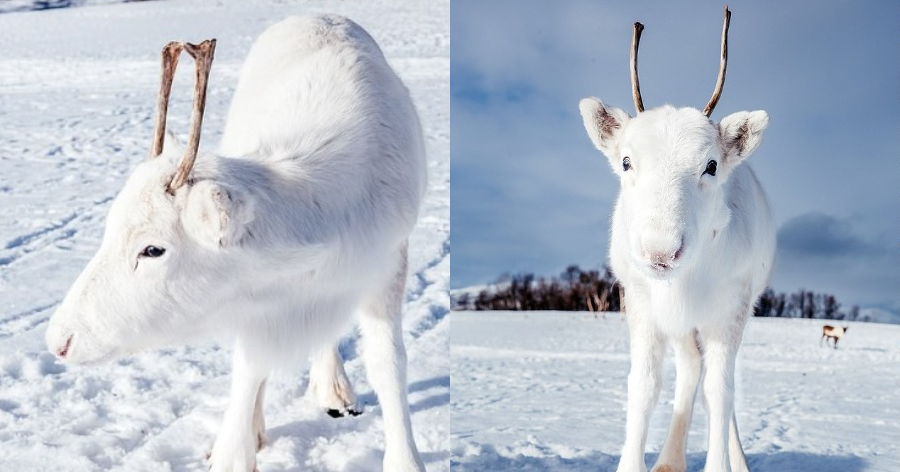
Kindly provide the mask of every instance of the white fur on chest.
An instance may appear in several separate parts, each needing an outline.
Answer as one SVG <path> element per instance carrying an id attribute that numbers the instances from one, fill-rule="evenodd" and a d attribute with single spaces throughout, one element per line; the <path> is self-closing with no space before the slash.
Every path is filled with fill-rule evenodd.
<path id="1" fill-rule="evenodd" d="M 672 337 L 680 337 L 694 329 L 699 329 L 721 322 L 723 317 L 728 317 L 739 299 L 738 294 L 731 290 L 732 285 L 729 280 L 717 280 L 703 274 L 691 274 L 682 278 L 670 281 L 642 280 L 636 284 L 638 290 L 645 290 L 649 304 L 646 315 L 662 334 Z"/>

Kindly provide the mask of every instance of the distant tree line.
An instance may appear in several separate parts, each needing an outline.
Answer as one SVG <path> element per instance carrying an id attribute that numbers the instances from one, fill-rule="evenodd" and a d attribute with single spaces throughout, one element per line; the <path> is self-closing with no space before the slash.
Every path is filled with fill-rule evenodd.
<path id="1" fill-rule="evenodd" d="M 859 307 L 855 305 L 851 306 L 848 310 L 844 310 L 842 306 L 833 295 L 817 293 L 803 289 L 791 294 L 780 293 L 776 294 L 771 288 L 767 288 L 760 297 L 755 308 L 754 316 L 767 317 L 807 318 L 820 319 L 846 320 L 851 321 L 859 318 Z"/>
<path id="2" fill-rule="evenodd" d="M 475 295 L 463 292 L 452 299 L 453 309 L 460 310 L 510 310 L 514 311 L 529 310 L 588 311 L 594 312 L 607 311 L 621 311 L 623 303 L 621 287 L 607 267 L 603 273 L 596 270 L 584 271 L 576 265 L 571 265 L 557 277 L 538 277 L 530 273 L 522 273 L 514 275 L 505 274 L 500 276 L 494 284 Z"/>
<path id="3" fill-rule="evenodd" d="M 584 271 L 576 265 L 571 265 L 557 277 L 536 277 L 533 273 L 505 274 L 499 277 L 495 283 L 476 294 L 465 292 L 455 295 L 451 300 L 453 310 L 504 310 L 515 311 L 538 310 L 608 312 L 624 311 L 624 290 L 607 266 L 603 271 L 593 270 Z M 814 318 L 820 319 L 855 320 L 859 315 L 859 308 L 854 305 L 846 312 L 833 295 L 816 293 L 802 289 L 793 294 L 777 293 L 768 287 L 761 296 L 755 308 L 754 316 L 765 317 Z"/>

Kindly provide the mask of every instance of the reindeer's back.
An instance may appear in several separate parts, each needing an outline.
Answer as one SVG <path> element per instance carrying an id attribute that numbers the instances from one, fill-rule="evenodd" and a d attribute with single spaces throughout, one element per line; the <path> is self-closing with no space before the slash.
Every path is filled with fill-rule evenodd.
<path id="1" fill-rule="evenodd" d="M 408 91 L 387 63 L 379 47 L 368 33 L 349 19 L 333 15 L 307 17 L 290 17 L 270 27 L 255 42 L 243 66 L 219 150 L 222 155 L 259 160 L 287 180 L 294 179 L 304 195 L 313 195 L 321 217 L 338 216 L 357 229 L 378 231 L 384 229 L 405 237 L 414 223 L 425 186 L 425 158 L 420 125 Z"/>

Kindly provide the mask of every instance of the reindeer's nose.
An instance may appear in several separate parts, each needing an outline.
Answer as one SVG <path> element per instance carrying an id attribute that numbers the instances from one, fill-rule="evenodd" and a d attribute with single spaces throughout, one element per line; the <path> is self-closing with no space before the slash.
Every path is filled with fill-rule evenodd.
<path id="1" fill-rule="evenodd" d="M 68 335 L 65 339 L 64 343 L 59 347 L 55 351 L 55 355 L 61 359 L 65 359 L 68 354 L 70 348 L 72 343 L 73 335 Z"/>
<path id="2" fill-rule="evenodd" d="M 74 334 L 60 324 L 51 319 L 46 334 L 46 342 L 48 350 L 62 360 L 66 359 L 70 355 Z"/>
<path id="3" fill-rule="evenodd" d="M 684 249 L 684 238 L 679 238 L 674 240 L 670 237 L 658 237 L 654 235 L 648 235 L 641 238 L 642 248 L 642 258 L 654 269 L 664 271 L 674 267 L 683 253 Z"/>

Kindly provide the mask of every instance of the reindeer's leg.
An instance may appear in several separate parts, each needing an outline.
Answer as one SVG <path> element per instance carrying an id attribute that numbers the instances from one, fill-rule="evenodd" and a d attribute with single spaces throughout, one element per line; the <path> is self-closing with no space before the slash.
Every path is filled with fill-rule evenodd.
<path id="1" fill-rule="evenodd" d="M 259 432 L 256 428 L 264 424 L 262 416 L 262 392 L 269 369 L 256 363 L 240 339 L 236 344 L 233 362 L 231 395 L 229 407 L 226 411 L 219 433 L 209 457 L 210 470 L 216 472 L 248 472 L 256 470 L 256 454 L 259 443 Z"/>
<path id="2" fill-rule="evenodd" d="M 662 358 L 665 348 L 665 341 L 653 326 L 645 320 L 647 307 L 641 305 L 636 297 L 627 299 L 628 312 L 626 312 L 629 327 L 631 366 L 628 378 L 628 395 L 625 442 L 617 472 L 643 472 L 647 470 L 644 458 L 644 454 L 650 417 L 658 399 L 661 383 L 661 370 Z"/>
<path id="3" fill-rule="evenodd" d="M 733 375 L 735 358 L 734 351 L 727 343 L 720 339 L 708 339 L 704 344 L 705 350 L 704 357 L 706 365 L 706 371 L 704 379 L 704 393 L 709 419 L 709 441 L 705 471 L 717 471 L 730 472 L 730 464 L 727 446 L 729 438 L 729 424 L 733 411 L 733 392 L 734 384 Z"/>
<path id="4" fill-rule="evenodd" d="M 407 361 L 403 339 L 401 313 L 407 267 L 407 248 L 405 242 L 397 252 L 397 265 L 394 276 L 381 291 L 364 303 L 359 322 L 362 336 L 363 356 L 369 381 L 377 395 L 382 411 L 385 434 L 385 452 L 383 466 L 384 471 L 409 472 L 421 472 L 425 470 L 416 447 L 413 437 L 407 395 L 406 365 Z"/>
<path id="5" fill-rule="evenodd" d="M 833 348 L 835 349 L 837 348 L 837 344 L 839 339 L 839 337 L 834 337 Z"/>
<path id="6" fill-rule="evenodd" d="M 822 345 L 822 341 L 826 339 L 826 335 L 823 333 L 822 337 L 820 339 L 820 348 Z"/>
<path id="7" fill-rule="evenodd" d="M 734 412 L 731 418 L 729 430 L 729 451 L 730 463 L 732 472 L 749 472 L 749 468 L 741 445 L 736 420 L 736 415 Z"/>
<path id="8" fill-rule="evenodd" d="M 672 419 L 667 439 L 653 469 L 654 472 L 686 472 L 686 442 L 692 416 L 692 410 L 701 373 L 702 363 L 696 332 L 693 331 L 675 343 L 676 379 L 675 394 Z"/>
<path id="9" fill-rule="evenodd" d="M 266 446 L 264 408 L 263 410 L 266 385 L 266 380 L 264 379 L 259 388 L 256 398 L 253 419 L 253 432 L 257 442 L 257 452 Z"/>
<path id="10" fill-rule="evenodd" d="M 310 388 L 317 401 L 319 407 L 324 409 L 331 417 L 338 418 L 348 414 L 354 416 L 359 415 L 355 394 L 345 372 L 342 360 L 336 346 L 332 345 L 322 347 L 314 353 L 310 370 Z"/>
<path id="11" fill-rule="evenodd" d="M 732 463 L 747 465 L 741 448 L 734 416 L 734 377 L 736 354 L 741 341 L 743 329 L 747 319 L 752 315 L 752 308 L 747 308 L 728 325 L 715 326 L 699 332 L 704 349 L 705 372 L 703 382 L 704 393 L 709 420 L 709 441 L 705 469 L 710 472 L 715 471 L 732 472 Z M 730 454 L 738 454 L 740 457 L 730 457 Z"/>

